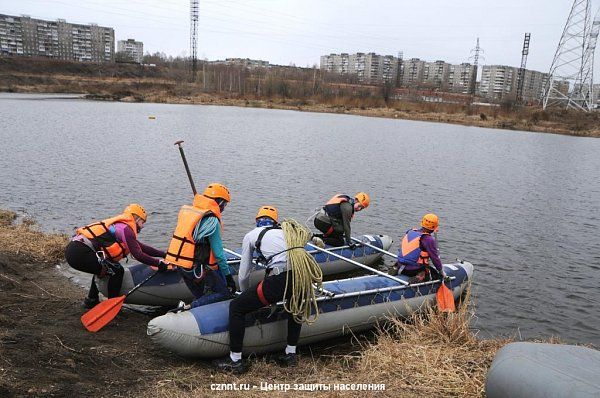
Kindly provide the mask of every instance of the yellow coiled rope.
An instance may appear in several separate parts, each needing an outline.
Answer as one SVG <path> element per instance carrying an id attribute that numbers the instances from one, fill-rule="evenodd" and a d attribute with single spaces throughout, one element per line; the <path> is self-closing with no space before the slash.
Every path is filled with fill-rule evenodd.
<path id="1" fill-rule="evenodd" d="M 323 274 L 321 269 L 315 260 L 313 256 L 303 249 L 313 234 L 309 230 L 293 219 L 286 219 L 281 224 L 287 247 L 293 249 L 288 251 L 288 270 L 292 270 L 287 275 L 284 297 L 287 297 L 288 289 L 292 288 L 290 299 L 285 301 L 284 308 L 288 312 L 293 316 L 296 322 L 311 324 L 317 320 L 319 313 L 316 299 L 315 288 L 322 289 Z M 314 315 L 311 319 L 311 313 L 314 307 Z M 293 276 L 290 284 L 290 273 Z"/>

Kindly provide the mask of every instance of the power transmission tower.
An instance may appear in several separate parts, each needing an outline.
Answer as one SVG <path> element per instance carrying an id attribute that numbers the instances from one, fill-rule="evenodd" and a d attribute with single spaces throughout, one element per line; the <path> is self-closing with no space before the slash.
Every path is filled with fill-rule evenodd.
<path id="1" fill-rule="evenodd" d="M 531 33 L 525 33 L 524 43 L 523 44 L 522 55 L 521 66 L 518 72 L 517 91 L 517 104 L 522 104 L 523 100 L 524 81 L 527 59 L 529 51 L 529 47 L 530 43 Z"/>
<path id="2" fill-rule="evenodd" d="M 591 106 L 589 97 L 590 91 L 584 86 L 591 77 L 589 69 L 591 65 L 586 65 L 586 54 L 590 51 L 588 44 L 591 25 L 590 21 L 591 9 L 590 0 L 574 0 L 573 4 L 556 51 L 549 73 L 549 77 L 544 91 L 543 108 L 553 107 L 557 106 L 567 108 L 572 108 L 588 112 Z"/>
<path id="3" fill-rule="evenodd" d="M 190 49 L 191 63 L 192 81 L 196 81 L 197 69 L 197 31 L 199 16 L 199 0 L 190 0 Z"/>
<path id="4" fill-rule="evenodd" d="M 403 53 L 401 50 L 399 53 L 398 51 L 398 55 L 397 76 L 397 82 L 396 87 L 401 87 L 403 83 L 404 68 L 403 57 Z"/>
<path id="5" fill-rule="evenodd" d="M 594 101 L 594 84 L 593 80 L 594 72 L 594 57 L 597 40 L 600 32 L 600 20 L 597 15 L 592 24 L 588 37 L 588 41 L 586 45 L 586 49 L 583 62 L 583 74 L 581 90 L 582 90 L 581 95 L 586 101 L 589 111 L 593 110 L 595 106 Z"/>
<path id="6" fill-rule="evenodd" d="M 481 57 L 481 53 L 485 52 L 480 46 L 479 38 L 477 38 L 476 47 L 470 51 L 472 55 L 468 58 L 473 60 L 474 71 L 472 79 L 470 83 L 469 92 L 470 96 L 475 94 L 476 83 L 478 71 L 478 66 L 479 58 Z"/>

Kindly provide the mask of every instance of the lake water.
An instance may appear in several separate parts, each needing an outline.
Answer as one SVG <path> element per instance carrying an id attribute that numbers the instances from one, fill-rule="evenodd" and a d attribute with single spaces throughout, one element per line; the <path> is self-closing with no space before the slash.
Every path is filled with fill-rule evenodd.
<path id="1" fill-rule="evenodd" d="M 372 205 L 353 220 L 353 234 L 378 233 L 394 236 L 396 252 L 401 234 L 418 223 L 423 213 L 436 212 L 440 217 L 439 243 L 443 262 L 465 259 L 475 264 L 476 327 L 481 337 L 516 335 L 526 339 L 559 336 L 568 342 L 590 343 L 600 347 L 600 177 L 600 139 L 595 139 L 409 121 L 288 111 L 227 107 L 97 102 L 46 95 L 0 94 L 0 206 L 33 216 L 47 230 L 69 231 L 93 220 L 118 214 L 129 202 L 141 202 L 151 214 L 140 240 L 165 248 L 173 231 L 179 207 L 191 200 L 191 190 L 174 141 L 182 139 L 190 167 L 199 191 L 207 182 L 220 181 L 230 188 L 233 200 L 224 213 L 226 246 L 239 247 L 244 234 L 253 227 L 253 218 L 260 204 L 277 205 L 282 216 L 303 221 L 336 192 L 353 193 L 363 190 L 371 194 Z"/>

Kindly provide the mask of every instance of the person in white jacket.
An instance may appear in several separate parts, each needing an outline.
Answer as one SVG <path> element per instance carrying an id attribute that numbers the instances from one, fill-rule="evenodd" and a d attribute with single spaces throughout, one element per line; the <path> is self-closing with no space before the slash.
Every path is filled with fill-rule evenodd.
<path id="1" fill-rule="evenodd" d="M 242 254 L 238 277 L 239 288 L 243 292 L 230 303 L 229 314 L 230 355 L 213 363 L 219 369 L 242 374 L 246 369 L 242 362 L 242 352 L 245 329 L 245 316 L 249 313 L 283 300 L 285 291 L 287 274 L 288 248 L 285 241 L 284 233 L 278 223 L 278 214 L 277 209 L 271 206 L 262 206 L 256 216 L 256 228 L 246 234 L 243 240 Z M 293 316 L 289 315 L 288 320 L 288 327 L 287 346 L 284 353 L 276 359 L 281 366 L 293 366 L 297 365 L 296 349 L 301 329 L 301 324 L 296 322 Z M 250 274 L 258 263 L 266 268 L 265 278 L 255 287 L 250 287 Z M 253 261 L 253 255 L 256 250 L 258 257 Z M 287 295 L 291 295 L 291 288 Z"/>

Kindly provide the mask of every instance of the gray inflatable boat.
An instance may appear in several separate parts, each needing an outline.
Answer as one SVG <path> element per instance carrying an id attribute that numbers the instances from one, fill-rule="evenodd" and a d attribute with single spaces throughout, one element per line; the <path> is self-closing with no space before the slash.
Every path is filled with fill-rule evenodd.
<path id="1" fill-rule="evenodd" d="M 491 398 L 503 398 L 507 397 L 516 398 L 600 398 L 600 351 L 583 347 L 567 345 L 521 342 L 509 344 L 500 349 L 496 355 L 487 376 L 486 385 L 486 397 Z"/>

